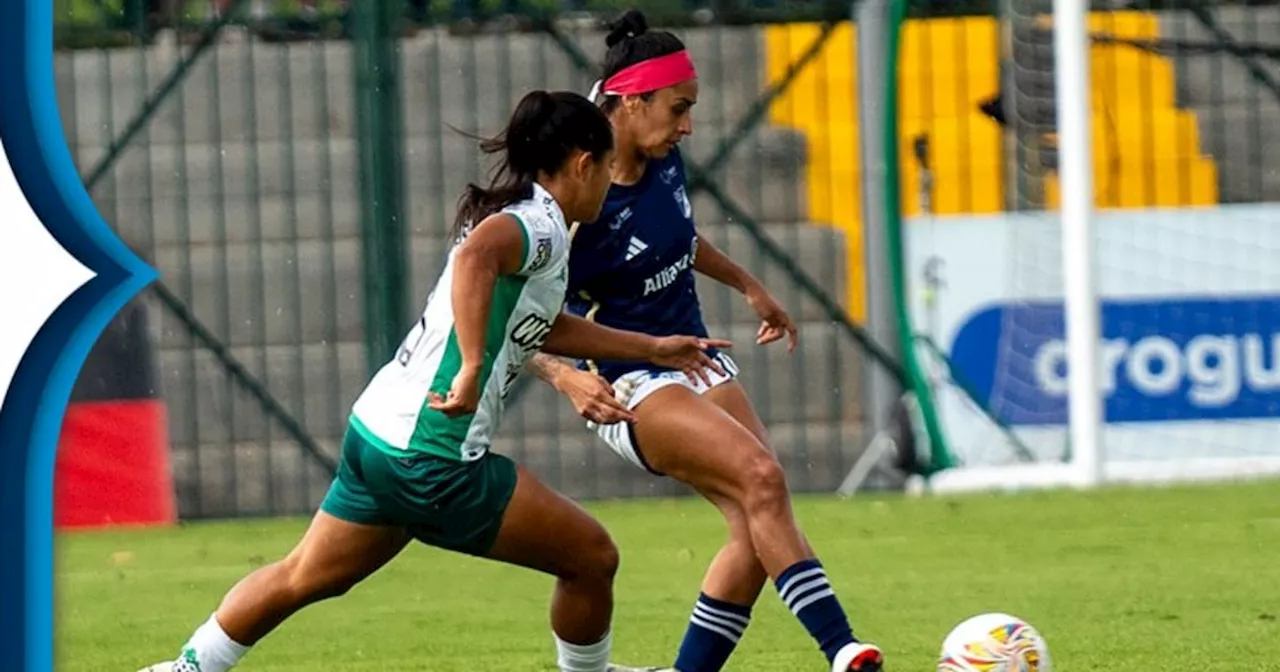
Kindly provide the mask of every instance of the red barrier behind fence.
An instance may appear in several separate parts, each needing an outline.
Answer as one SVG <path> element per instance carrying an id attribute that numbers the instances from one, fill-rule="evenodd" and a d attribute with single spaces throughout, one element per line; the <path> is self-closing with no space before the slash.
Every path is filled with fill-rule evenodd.
<path id="1" fill-rule="evenodd" d="M 178 518 L 170 461 L 167 412 L 156 385 L 154 348 L 147 326 L 145 303 L 135 302 L 129 306 L 109 325 L 95 345 L 83 367 L 64 420 L 56 465 L 54 492 L 55 528 L 169 524 Z"/>
<path id="2" fill-rule="evenodd" d="M 90 527 L 125 524 L 167 524 L 176 521 L 176 509 L 170 465 L 165 406 L 157 399 L 75 403 L 67 409 L 57 460 L 55 483 L 55 526 L 62 528 Z"/>

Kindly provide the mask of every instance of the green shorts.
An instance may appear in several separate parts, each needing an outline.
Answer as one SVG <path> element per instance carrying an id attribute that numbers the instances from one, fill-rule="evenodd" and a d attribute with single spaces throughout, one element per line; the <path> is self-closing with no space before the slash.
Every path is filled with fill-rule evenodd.
<path id="1" fill-rule="evenodd" d="M 392 455 L 379 448 L 353 423 L 346 432 L 338 471 L 321 505 L 321 510 L 339 519 L 358 524 L 403 526 L 419 541 L 429 545 L 482 557 L 490 550 L 499 532 L 505 511 L 514 492 L 517 479 L 516 467 L 509 458 L 492 453 L 472 462 L 455 461 L 423 454 Z"/>

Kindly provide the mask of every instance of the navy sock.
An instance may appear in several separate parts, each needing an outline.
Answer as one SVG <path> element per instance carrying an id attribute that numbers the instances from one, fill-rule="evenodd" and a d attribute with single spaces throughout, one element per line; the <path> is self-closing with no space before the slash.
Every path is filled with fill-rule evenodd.
<path id="1" fill-rule="evenodd" d="M 829 583 L 825 571 L 816 559 L 799 561 L 790 566 L 779 575 L 775 582 L 781 598 L 818 644 L 830 662 L 835 656 L 844 646 L 856 642 L 845 613 Z"/>
<path id="2" fill-rule="evenodd" d="M 750 621 L 751 608 L 726 602 L 712 598 L 703 593 L 696 602 L 674 666 L 680 672 L 719 672 L 729 658 Z"/>

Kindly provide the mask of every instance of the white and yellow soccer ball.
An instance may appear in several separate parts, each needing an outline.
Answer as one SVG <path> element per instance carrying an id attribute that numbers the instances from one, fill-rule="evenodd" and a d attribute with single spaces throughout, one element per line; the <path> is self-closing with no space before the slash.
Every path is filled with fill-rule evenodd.
<path id="1" fill-rule="evenodd" d="M 1051 662 L 1046 642 L 1037 630 L 1024 620 L 1004 613 L 985 613 L 967 619 L 956 626 L 944 640 L 937 668 L 939 672 L 1051 672 Z"/>

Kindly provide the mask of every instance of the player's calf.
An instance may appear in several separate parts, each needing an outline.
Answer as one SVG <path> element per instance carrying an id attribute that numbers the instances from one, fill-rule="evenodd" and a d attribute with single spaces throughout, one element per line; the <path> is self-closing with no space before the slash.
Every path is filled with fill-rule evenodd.
<path id="1" fill-rule="evenodd" d="M 612 609 L 612 584 L 619 565 L 618 550 L 606 533 L 601 535 L 597 543 L 587 545 L 575 563 L 566 566 L 559 574 L 552 609 L 553 633 L 557 650 L 557 664 L 560 672 L 606 672 L 611 651 L 611 633 L 608 628 Z M 598 632 L 600 626 L 605 628 L 603 635 Z"/>
<path id="2" fill-rule="evenodd" d="M 862 646 L 854 636 L 845 612 L 828 580 L 821 563 L 816 559 L 795 523 L 790 507 L 790 498 L 781 467 L 770 453 L 763 456 L 754 454 L 743 472 L 747 489 L 741 503 L 747 517 L 757 552 L 766 569 L 774 579 L 779 595 L 822 650 L 828 661 L 834 664 L 839 654 L 853 646 Z M 871 660 L 868 654 L 860 654 L 838 671 L 872 672 L 879 669 L 879 663 Z"/>
<path id="3" fill-rule="evenodd" d="M 722 669 L 743 635 L 750 622 L 751 608 L 719 600 L 702 593 L 695 604 L 690 618 L 690 622 L 678 653 L 675 667 L 682 672 L 718 672 Z"/>
<path id="4" fill-rule="evenodd" d="M 859 642 L 854 636 L 846 615 L 827 578 L 824 567 L 815 558 L 796 563 L 778 576 L 775 582 L 780 597 L 817 643 L 832 665 L 833 672 L 879 672 L 882 657 L 877 647 Z"/>

